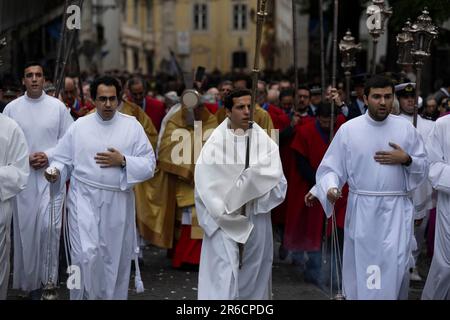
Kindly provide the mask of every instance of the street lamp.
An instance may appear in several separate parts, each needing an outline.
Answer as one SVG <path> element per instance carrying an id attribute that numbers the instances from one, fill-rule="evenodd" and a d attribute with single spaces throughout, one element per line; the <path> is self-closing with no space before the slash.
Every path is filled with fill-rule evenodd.
<path id="1" fill-rule="evenodd" d="M 398 34 L 396 38 L 396 42 L 398 47 L 398 58 L 397 63 L 401 66 L 410 66 L 414 64 L 413 58 L 411 53 L 413 45 L 414 40 L 410 31 L 411 25 L 411 21 L 408 19 L 405 24 L 406 25 L 402 28 L 402 32 Z"/>
<path id="2" fill-rule="evenodd" d="M 392 10 L 385 6 L 385 0 L 372 0 L 372 4 L 367 8 L 366 13 L 368 17 L 366 24 L 368 28 L 369 32 L 372 37 L 373 41 L 372 64 L 372 74 L 376 74 L 376 57 L 377 45 L 380 35 L 384 33 L 384 26 L 385 22 L 392 14 Z"/>
<path id="3" fill-rule="evenodd" d="M 345 70 L 344 75 L 345 73 L 346 85 L 346 101 L 348 106 L 350 103 L 350 86 L 351 68 L 356 67 L 356 61 L 355 56 L 362 48 L 360 43 L 356 44 L 355 39 L 352 35 L 350 30 L 348 30 L 343 38 L 339 44 L 339 48 L 341 55 L 341 67 Z"/>
<path id="4" fill-rule="evenodd" d="M 416 128 L 417 122 L 417 118 L 419 94 L 421 85 L 421 76 L 422 68 L 425 59 L 429 57 L 431 53 L 430 52 L 432 41 L 437 38 L 438 34 L 437 27 L 433 23 L 426 6 L 422 12 L 422 13 L 412 25 L 409 30 L 413 39 L 411 52 L 417 72 L 416 81 L 416 97 L 415 102 L 413 123 Z"/>

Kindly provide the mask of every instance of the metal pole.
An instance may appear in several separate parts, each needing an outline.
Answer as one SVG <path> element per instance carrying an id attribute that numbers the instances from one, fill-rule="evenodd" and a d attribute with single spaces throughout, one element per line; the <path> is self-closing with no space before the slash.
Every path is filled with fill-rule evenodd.
<path id="1" fill-rule="evenodd" d="M 76 43 L 74 45 L 74 52 L 76 69 L 78 77 L 78 85 L 80 93 L 81 104 L 80 109 L 83 107 L 85 107 L 85 102 L 83 92 L 81 76 L 81 72 L 79 60 L 78 45 L 78 41 L 76 41 Z M 78 39 L 78 30 L 76 38 Z"/>
<path id="2" fill-rule="evenodd" d="M 372 75 L 375 75 L 376 73 L 376 60 L 377 48 L 378 38 L 374 38 L 373 40 L 372 57 Z"/>
<path id="3" fill-rule="evenodd" d="M 64 78 L 65 74 L 65 68 L 72 49 L 73 44 L 75 37 L 75 32 L 74 30 L 70 36 L 69 41 L 63 62 L 62 61 L 62 66 L 61 71 L 58 76 L 59 76 L 59 79 L 57 83 L 56 88 L 55 97 L 58 98 L 62 87 L 63 87 Z"/>
<path id="4" fill-rule="evenodd" d="M 257 89 L 258 76 L 260 71 L 259 68 L 259 57 L 261 41 L 263 26 L 265 18 L 267 14 L 266 9 L 266 4 L 267 0 L 258 0 L 257 5 L 257 15 L 256 36 L 256 40 L 254 61 L 254 65 L 252 73 L 252 91 L 250 111 L 249 122 L 248 134 L 246 138 L 246 144 L 245 169 L 249 168 L 250 160 L 250 148 L 252 133 L 254 115 L 254 111 L 256 103 Z M 243 263 L 243 256 L 244 246 L 242 243 L 238 243 L 239 255 L 239 268 L 241 268 Z M 241 209 L 241 214 L 246 216 L 246 204 Z"/>
<path id="5" fill-rule="evenodd" d="M 298 72 L 297 51 L 297 15 L 296 4 L 296 0 L 292 0 L 292 8 L 293 30 L 293 53 L 294 75 L 294 82 L 295 86 L 294 101 L 294 107 L 295 111 L 297 110 L 298 106 Z"/>
<path id="6" fill-rule="evenodd" d="M 64 7 L 64 9 L 62 21 L 60 33 L 60 40 L 58 44 L 57 58 L 56 60 L 54 73 L 53 82 L 56 86 L 56 82 L 58 78 L 59 72 L 59 65 L 61 62 L 62 55 L 63 53 L 66 31 L 66 24 L 68 13 L 67 15 L 67 10 L 70 0 L 65 0 Z"/>
<path id="7" fill-rule="evenodd" d="M 319 8 L 320 30 L 320 58 L 321 80 L 321 90 L 322 102 L 325 101 L 325 88 L 326 84 L 325 75 L 325 58 L 324 37 L 324 31 L 323 10 L 323 0 L 319 0 Z"/>
<path id="8" fill-rule="evenodd" d="M 350 88 L 351 80 L 351 73 L 348 69 L 344 74 L 345 74 L 346 86 L 346 102 L 347 106 L 349 106 L 351 102 L 350 94 L 351 94 Z"/>
<path id="9" fill-rule="evenodd" d="M 419 102 L 419 98 L 420 94 L 419 95 L 421 84 L 421 80 L 422 66 L 419 62 L 416 67 L 417 72 L 416 81 L 416 89 L 415 87 L 416 92 L 415 97 L 415 101 L 413 117 L 413 123 L 414 127 L 417 127 L 418 107 Z"/>
<path id="10" fill-rule="evenodd" d="M 338 0 L 334 0 L 334 18 L 333 37 L 333 41 L 332 58 L 333 56 L 332 65 L 332 88 L 336 88 L 336 83 L 337 61 L 337 44 L 338 12 Z M 333 138 L 334 134 L 334 130 L 335 114 L 334 116 L 335 108 L 335 104 L 333 99 L 331 99 L 331 114 L 330 137 L 330 143 Z"/>

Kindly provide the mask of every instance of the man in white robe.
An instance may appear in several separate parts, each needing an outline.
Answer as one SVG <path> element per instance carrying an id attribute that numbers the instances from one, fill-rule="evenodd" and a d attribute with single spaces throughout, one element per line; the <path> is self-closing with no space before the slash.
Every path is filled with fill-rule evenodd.
<path id="1" fill-rule="evenodd" d="M 143 128 L 135 118 L 116 111 L 120 92 L 120 86 L 116 79 L 106 76 L 95 80 L 91 87 L 91 95 L 96 105 L 96 112 L 79 119 L 71 127 L 55 148 L 51 168 L 56 168 L 56 174 L 45 173 L 50 182 L 60 181 L 59 185 L 65 182 L 64 172 L 70 172 L 70 183 L 67 201 L 71 264 L 77 266 L 81 272 L 81 279 L 79 288 L 75 277 L 73 283 L 69 283 L 71 299 L 127 299 L 132 259 L 137 260 L 138 248 L 136 240 L 134 185 L 153 177 L 155 162 L 153 150 Z M 136 290 L 143 291 L 138 265 L 136 265 Z"/>
<path id="2" fill-rule="evenodd" d="M 273 243 L 270 211 L 284 200 L 287 184 L 283 173 L 277 145 L 257 124 L 253 124 L 251 139 L 250 166 L 245 170 L 245 156 L 251 94 L 249 90 L 237 89 L 228 96 L 225 103 L 228 117 L 214 131 L 202 149 L 195 168 L 196 207 L 200 225 L 205 232 L 202 247 L 199 272 L 198 299 L 271 299 L 271 276 L 273 256 Z M 243 244 L 242 267 L 239 268 L 239 251 L 238 244 Z M 246 215 L 241 215 L 243 205 L 246 209 Z"/>
<path id="3" fill-rule="evenodd" d="M 433 189 L 428 179 L 425 179 L 423 183 L 410 193 L 414 207 L 414 240 L 412 253 L 413 257 L 411 272 L 411 280 L 416 281 L 421 281 L 422 279 L 416 266 L 417 265 L 417 261 L 425 243 L 425 232 L 428 220 L 430 208 L 431 209 L 435 207 L 435 197 L 433 193 Z M 405 83 L 395 86 L 396 93 L 399 103 L 399 116 L 413 123 L 413 117 L 415 102 L 415 83 Z M 434 125 L 433 121 L 425 119 L 418 115 L 416 128 L 425 143 L 430 132 Z"/>
<path id="4" fill-rule="evenodd" d="M 50 212 L 51 211 L 49 185 L 42 174 L 52 156 L 52 149 L 62 137 L 73 122 L 72 118 L 64 104 L 57 99 L 46 94 L 43 90 L 44 79 L 43 68 L 38 63 L 30 62 L 25 66 L 23 82 L 26 88 L 25 94 L 8 104 L 3 113 L 15 120 L 24 132 L 29 150 L 29 163 L 32 168 L 28 180 L 26 189 L 17 196 L 17 207 L 13 211 L 14 243 L 14 265 L 13 288 L 20 289 L 30 293 L 31 299 L 40 299 L 40 288 L 51 280 L 56 283 L 58 275 L 59 246 L 61 225 L 61 211 L 65 189 L 64 185 L 56 191 L 53 198 L 55 213 L 53 224 L 50 228 Z"/>
<path id="5" fill-rule="evenodd" d="M 345 220 L 342 276 L 343 284 L 343 292 L 347 299 L 407 299 L 409 284 L 409 269 L 412 246 L 413 204 L 408 194 L 423 182 L 427 173 L 427 160 L 423 141 L 411 123 L 397 116 L 390 114 L 394 97 L 394 88 L 390 80 L 379 76 L 374 76 L 366 82 L 364 99 L 369 112 L 342 125 L 336 134 L 321 163 L 316 174 L 317 185 L 304 197 L 308 205 L 316 196 L 320 201 L 328 218 L 332 214 L 334 202 L 340 197 L 340 190 L 346 181 L 350 189 Z"/>
<path id="6" fill-rule="evenodd" d="M 16 206 L 15 196 L 25 189 L 29 173 L 28 152 L 28 148 L 24 134 L 16 122 L 8 118 L 0 113 L 0 188 L 0 300 L 6 299 L 10 269 L 10 251 L 11 245 L 10 232 L 13 207 Z"/>
<path id="7" fill-rule="evenodd" d="M 433 188 L 437 190 L 438 195 L 437 199 L 436 228 L 433 258 L 422 295 L 422 299 L 442 299 L 450 300 L 450 200 L 450 114 L 438 119 L 427 140 L 427 150 L 430 163 L 429 176 Z"/>

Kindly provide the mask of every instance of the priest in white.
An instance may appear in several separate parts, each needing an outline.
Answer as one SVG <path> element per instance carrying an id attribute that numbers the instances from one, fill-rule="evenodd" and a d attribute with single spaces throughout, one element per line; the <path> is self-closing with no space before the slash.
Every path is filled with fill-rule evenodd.
<path id="1" fill-rule="evenodd" d="M 367 81 L 364 94 L 365 103 L 368 107 L 368 112 L 364 115 L 351 120 L 341 126 L 337 132 L 320 165 L 316 174 L 317 185 L 304 197 L 308 205 L 317 196 L 321 203 L 327 216 L 331 216 L 334 203 L 340 195 L 341 188 L 347 182 L 350 189 L 345 220 L 342 276 L 343 282 L 343 292 L 347 299 L 406 299 L 408 293 L 413 231 L 413 204 L 408 194 L 422 183 L 426 176 L 428 165 L 423 141 L 411 123 L 399 117 L 390 114 L 394 97 L 394 87 L 389 79 L 375 76 Z"/>
<path id="2" fill-rule="evenodd" d="M 49 185 L 42 174 L 52 156 L 52 149 L 62 137 L 73 122 L 72 118 L 63 103 L 57 99 L 46 94 L 43 90 L 44 78 L 42 66 L 35 62 L 31 62 L 25 66 L 23 82 L 26 88 L 25 94 L 9 103 L 4 110 L 4 114 L 15 120 L 24 132 L 29 150 L 29 163 L 32 168 L 28 180 L 26 189 L 17 196 L 17 206 L 13 211 L 14 243 L 14 265 L 13 288 L 20 289 L 31 293 L 32 298 L 40 299 L 39 289 L 49 281 L 50 275 L 53 281 L 58 278 L 58 262 L 61 225 L 61 211 L 65 189 L 64 186 L 55 193 L 54 201 L 55 217 L 53 226 L 49 226 L 50 206 L 50 198 Z M 52 239 L 50 245 L 48 239 Z"/>
<path id="3" fill-rule="evenodd" d="M 414 268 L 411 269 L 411 280 L 417 281 L 421 281 L 422 279 L 418 272 L 417 266 L 417 260 L 422 250 L 425 243 L 425 232 L 429 216 L 429 211 L 436 206 L 435 194 L 431 185 L 428 179 L 425 179 L 423 183 L 410 193 L 414 207 L 414 239 L 412 255 Z M 395 86 L 396 93 L 399 103 L 399 116 L 405 119 L 411 123 L 413 123 L 413 118 L 415 102 L 415 97 L 416 93 L 415 88 L 415 83 L 404 83 Z M 425 142 L 434 125 L 434 122 L 423 118 L 418 114 L 416 128 L 419 134 Z"/>
<path id="4" fill-rule="evenodd" d="M 138 248 L 136 240 L 134 185 L 152 177 L 155 165 L 154 153 L 143 128 L 135 118 L 116 111 L 121 88 L 117 80 L 111 77 L 105 76 L 95 80 L 91 86 L 91 94 L 96 106 L 96 112 L 77 120 L 55 148 L 51 168 L 57 168 L 55 173 L 45 173 L 50 182 L 65 183 L 65 172 L 70 172 L 70 184 L 67 201 L 71 264 L 77 266 L 81 272 L 81 279 L 72 278 L 73 282 L 68 283 L 71 299 L 127 299 L 132 259 L 137 260 Z M 136 290 L 143 291 L 138 265 L 136 265 Z"/>
<path id="5" fill-rule="evenodd" d="M 427 140 L 427 149 L 430 163 L 429 178 L 433 187 L 438 191 L 436 221 L 436 228 L 433 258 L 422 294 L 422 299 L 442 299 L 450 300 L 450 201 L 450 115 L 446 115 L 435 122 L 435 125 Z"/>
<path id="6" fill-rule="evenodd" d="M 28 152 L 28 148 L 24 134 L 16 122 L 8 118 L 0 113 L 0 189 L 0 300 L 6 299 L 10 272 L 10 252 L 11 244 L 10 233 L 13 207 L 16 207 L 16 195 L 25 189 L 29 173 Z"/>
<path id="7" fill-rule="evenodd" d="M 278 147 L 274 141 L 255 123 L 251 135 L 250 167 L 245 169 L 246 140 L 248 135 L 249 109 L 251 101 L 251 91 L 239 89 L 230 93 L 225 102 L 228 116 L 214 131 L 204 146 L 198 159 L 195 170 L 196 209 L 199 217 L 199 223 L 205 232 L 202 245 L 199 274 L 198 299 L 272 299 L 271 278 L 273 255 L 273 243 L 270 211 L 282 202 L 285 196 L 287 185 L 282 169 Z M 239 251 L 238 244 L 243 244 L 242 267 L 239 268 Z M 246 214 L 241 216 L 243 206 Z"/>

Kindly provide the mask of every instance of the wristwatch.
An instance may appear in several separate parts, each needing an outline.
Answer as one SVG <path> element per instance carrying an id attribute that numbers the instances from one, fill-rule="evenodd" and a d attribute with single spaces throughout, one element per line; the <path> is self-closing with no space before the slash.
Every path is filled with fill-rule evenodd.
<path id="1" fill-rule="evenodd" d="M 406 162 L 402 163 L 402 165 L 407 166 L 408 166 L 412 163 L 412 159 L 411 156 L 408 156 L 408 160 Z"/>
<path id="2" fill-rule="evenodd" d="M 122 159 L 121 167 L 124 168 L 126 167 L 126 159 L 124 155 L 123 157 L 123 161 Z"/>

